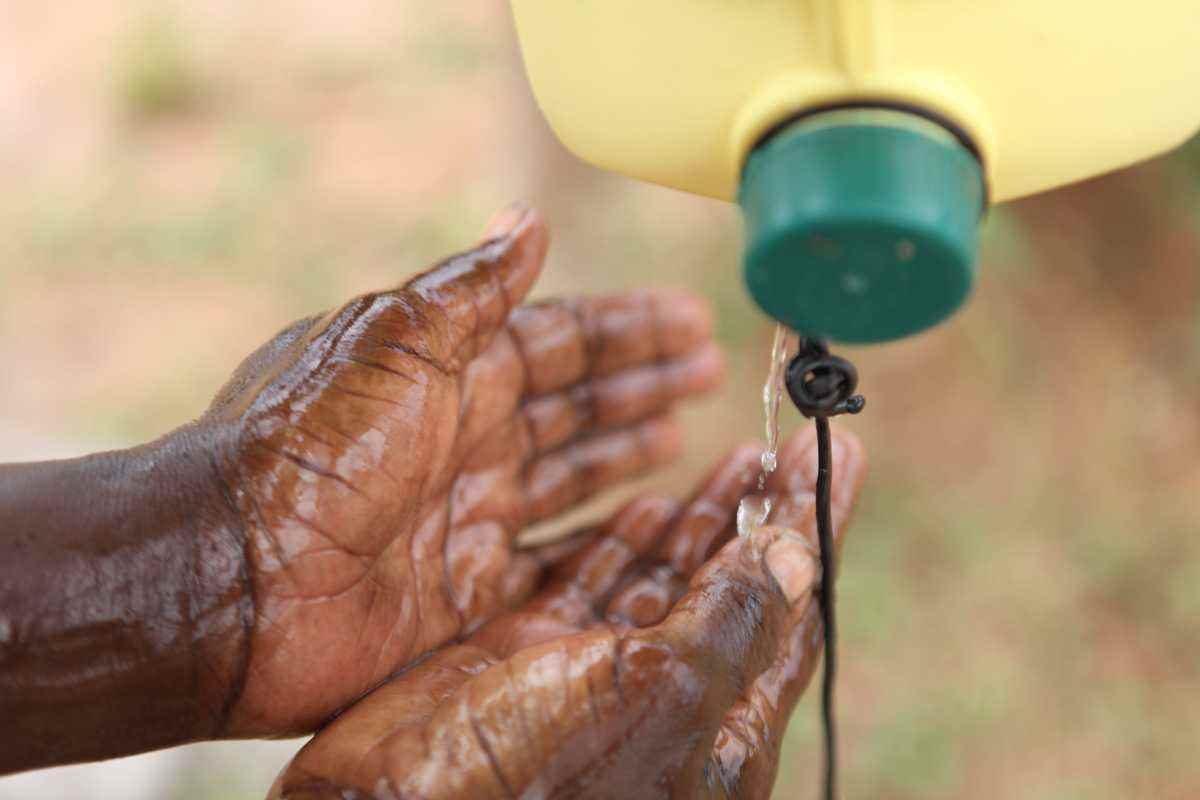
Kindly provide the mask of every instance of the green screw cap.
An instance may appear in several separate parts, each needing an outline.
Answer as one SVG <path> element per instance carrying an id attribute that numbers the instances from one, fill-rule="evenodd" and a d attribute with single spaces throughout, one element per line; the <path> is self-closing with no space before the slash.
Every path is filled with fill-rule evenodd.
<path id="1" fill-rule="evenodd" d="M 769 315 L 804 333 L 846 343 L 869 343 L 897 339 L 929 328 L 952 314 L 968 297 L 977 270 L 978 230 L 984 202 L 984 186 L 980 162 L 946 129 L 913 113 L 865 108 L 830 111 L 804 118 L 776 133 L 751 153 L 743 174 L 739 196 L 746 222 L 745 278 L 753 298 Z"/>

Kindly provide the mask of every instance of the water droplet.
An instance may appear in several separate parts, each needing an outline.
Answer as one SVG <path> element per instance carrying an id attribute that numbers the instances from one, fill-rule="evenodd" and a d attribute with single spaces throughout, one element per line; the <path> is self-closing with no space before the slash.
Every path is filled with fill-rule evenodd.
<path id="1" fill-rule="evenodd" d="M 741 500 L 737 511 L 736 520 L 738 534 L 743 537 L 747 537 L 762 527 L 766 522 L 769 516 L 771 508 L 771 500 L 764 495 L 748 495 Z"/>

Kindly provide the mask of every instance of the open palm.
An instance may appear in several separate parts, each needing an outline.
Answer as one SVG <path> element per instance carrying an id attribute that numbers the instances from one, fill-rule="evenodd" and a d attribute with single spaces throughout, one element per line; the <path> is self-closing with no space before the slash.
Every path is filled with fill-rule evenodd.
<path id="1" fill-rule="evenodd" d="M 514 537 L 528 524 L 553 516 L 608 485 L 662 463 L 678 450 L 679 436 L 666 414 L 677 400 L 715 384 L 722 366 L 703 305 L 687 294 L 646 292 L 592 300 L 554 302 L 517 308 L 540 272 L 548 237 L 538 215 L 515 208 L 493 222 L 486 242 L 391 291 L 359 297 L 331 314 L 298 322 L 248 358 L 214 402 L 204 421 L 227 430 L 228 446 L 215 468 L 245 527 L 251 609 L 245 674 L 225 727 L 229 735 L 275 735 L 309 730 L 416 659 L 473 629 L 529 594 L 544 558 L 515 550 Z"/>
<path id="2" fill-rule="evenodd" d="M 783 731 L 821 651 L 820 616 L 811 591 L 818 577 L 811 546 L 792 539 L 792 531 L 814 540 L 814 437 L 807 431 L 788 441 L 768 488 L 773 507 L 769 527 L 744 540 L 733 536 L 736 507 L 757 476 L 757 448 L 741 449 L 722 462 L 685 506 L 663 497 L 640 497 L 606 523 L 596 542 L 550 571 L 531 602 L 490 622 L 462 643 L 448 646 L 358 702 L 322 731 L 298 754 L 270 791 L 272 800 L 372 800 L 460 798 L 767 798 L 774 783 Z M 838 471 L 833 497 L 835 530 L 841 532 L 864 474 L 865 460 L 855 439 L 840 433 L 836 440 Z"/>

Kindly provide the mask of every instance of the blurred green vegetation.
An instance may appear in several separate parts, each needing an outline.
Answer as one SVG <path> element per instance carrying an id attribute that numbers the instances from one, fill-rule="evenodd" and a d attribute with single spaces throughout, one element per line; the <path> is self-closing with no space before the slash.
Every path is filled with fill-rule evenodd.
<path id="1" fill-rule="evenodd" d="M 195 64 L 187 42 L 186 33 L 176 16 L 169 11 L 160 9 L 148 12 L 136 20 L 122 45 L 117 59 L 115 88 L 119 109 L 132 120 L 139 121 L 179 114 L 194 109 L 206 94 L 205 80 Z"/>
<path id="2" fill-rule="evenodd" d="M 65 126 L 5 147 L 0 164 L 13 190 L 0 199 L 0 335 L 8 380 L 0 380 L 1 418 L 19 421 L 21 437 L 0 430 L 4 458 L 142 442 L 198 414 L 241 357 L 288 321 L 403 277 L 473 240 L 491 211 L 517 197 L 546 210 L 555 241 L 540 293 L 611 291 L 644 283 L 689 285 L 712 299 L 732 365 L 726 390 L 683 415 L 690 431 L 688 457 L 654 484 L 682 491 L 707 461 L 761 429 L 759 398 L 771 332 L 744 295 L 738 274 L 739 222 L 732 207 L 598 173 L 574 160 L 554 141 L 531 102 L 503 2 L 298 4 L 274 0 L 263 4 L 128 9 L 113 22 L 105 4 L 49 25 L 97 28 L 85 46 L 44 53 L 34 39 L 14 59 L 55 59 L 64 79 L 46 105 L 84 103 L 89 71 L 109 64 L 114 90 L 84 132 Z M 854 351 L 869 411 L 851 422 L 871 452 L 873 471 L 846 549 L 841 580 L 843 781 L 847 798 L 1188 798 L 1200 793 L 1200 471 L 1200 144 L 1194 140 L 1174 155 L 989 212 L 981 282 L 971 306 L 941 329 L 903 343 Z M 817 708 L 809 697 L 785 742 L 778 798 L 815 798 L 819 774 Z M 239 768 L 235 750 L 179 775 L 175 800 L 255 796 L 229 778 Z"/>

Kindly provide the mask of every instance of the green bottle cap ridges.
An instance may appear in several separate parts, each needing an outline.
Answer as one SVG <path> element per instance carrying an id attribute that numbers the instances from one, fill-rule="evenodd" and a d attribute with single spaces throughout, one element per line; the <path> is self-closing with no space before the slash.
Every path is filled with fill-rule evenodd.
<path id="1" fill-rule="evenodd" d="M 746 221 L 745 280 L 754 299 L 769 315 L 805 334 L 847 343 L 870 343 L 897 339 L 927 329 L 951 315 L 968 297 L 975 278 L 980 223 L 985 193 L 981 166 L 975 156 L 947 129 L 916 114 L 887 109 L 858 108 L 829 111 L 808 116 L 778 130 L 749 154 L 738 195 Z"/>

